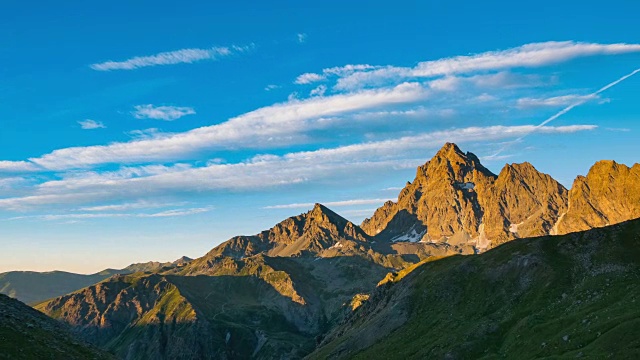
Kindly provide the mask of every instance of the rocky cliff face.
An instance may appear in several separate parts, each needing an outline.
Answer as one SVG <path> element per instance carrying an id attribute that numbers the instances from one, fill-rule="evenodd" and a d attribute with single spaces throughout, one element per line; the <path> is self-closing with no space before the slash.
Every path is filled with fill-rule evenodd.
<path id="1" fill-rule="evenodd" d="M 629 168 L 611 161 L 602 161 L 593 166 L 586 178 L 579 176 L 570 192 L 550 176 L 537 171 L 530 163 L 507 164 L 497 177 L 485 168 L 474 154 L 462 152 L 455 144 L 448 143 L 429 161 L 418 169 L 414 181 L 407 184 L 400 193 L 396 202 L 387 202 L 360 225 L 362 229 L 377 240 L 389 240 L 394 241 L 412 239 L 424 242 L 443 243 L 457 246 L 470 245 L 481 251 L 517 238 L 559 234 L 590 229 L 640 217 L 640 164 Z"/>
<path id="2" fill-rule="evenodd" d="M 568 208 L 559 221 L 554 233 L 559 234 L 588 230 L 592 228 L 605 226 L 640 217 L 640 164 L 636 164 L 631 168 L 613 161 L 599 161 L 591 168 L 586 177 L 580 176 L 575 180 L 569 195 Z"/>
<path id="3" fill-rule="evenodd" d="M 210 251 L 205 257 L 212 258 L 224 256 L 236 258 L 241 258 L 261 254 L 272 256 L 292 256 L 315 255 L 335 245 L 341 240 L 346 242 L 359 244 L 366 243 L 370 238 L 357 226 L 343 218 L 321 204 L 316 204 L 312 210 L 304 214 L 289 218 L 277 224 L 272 228 L 252 236 L 238 236 L 231 239 Z"/>
<path id="4" fill-rule="evenodd" d="M 548 235 L 561 214 L 566 211 L 568 191 L 550 176 L 539 172 L 529 163 L 508 165 L 504 166 L 497 179 L 485 196 L 481 198 L 484 214 L 483 221 L 484 239 L 491 247 L 516 238 L 531 237 Z M 484 244 L 479 244 L 479 248 L 485 248 Z"/>
<path id="5" fill-rule="evenodd" d="M 481 165 L 479 159 L 472 153 L 463 153 L 455 144 L 447 143 L 429 162 L 418 168 L 414 181 L 406 185 L 399 195 L 397 202 L 388 202 L 381 208 L 377 210 L 372 218 L 364 221 L 361 226 L 366 233 L 381 239 L 397 240 L 408 234 L 417 234 L 421 236 L 416 240 L 440 242 L 461 243 L 468 239 L 478 237 L 483 211 L 478 202 L 478 197 L 486 193 L 491 184 L 495 181 L 495 175 Z"/>

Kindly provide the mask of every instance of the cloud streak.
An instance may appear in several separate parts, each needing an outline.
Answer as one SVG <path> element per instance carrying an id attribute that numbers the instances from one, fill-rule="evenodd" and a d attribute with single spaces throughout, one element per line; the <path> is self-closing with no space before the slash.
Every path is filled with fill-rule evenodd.
<path id="1" fill-rule="evenodd" d="M 363 65 L 351 71 L 342 71 L 332 72 L 332 68 L 323 70 L 320 74 L 316 73 L 309 73 L 299 76 L 295 83 L 302 84 L 324 80 L 331 76 L 339 77 L 334 89 L 343 90 L 351 90 L 371 86 L 380 86 L 390 82 L 405 81 L 417 78 L 429 78 L 519 68 L 534 68 L 562 63 L 582 57 L 602 55 L 613 55 L 640 52 L 640 44 L 628 44 L 624 43 L 610 44 L 586 43 L 570 41 L 552 41 L 546 42 L 532 43 L 504 50 L 490 51 L 472 55 L 459 56 L 420 62 L 414 67 L 379 66 Z"/>
<path id="2" fill-rule="evenodd" d="M 168 121 L 173 121 L 185 116 L 190 115 L 196 114 L 195 110 L 190 107 L 164 106 L 155 106 L 151 104 L 147 104 L 143 105 L 139 105 L 135 106 L 135 110 L 133 113 L 134 117 L 138 119 L 154 119 Z"/>
<path id="3" fill-rule="evenodd" d="M 598 90 L 586 96 L 581 97 L 575 102 L 562 109 L 557 113 L 542 122 L 533 129 L 532 129 L 530 133 L 526 133 L 519 137 L 515 140 L 506 144 L 494 154 L 487 158 L 494 158 L 498 156 L 512 145 L 512 144 L 520 142 L 530 134 L 536 131 L 536 129 L 542 128 L 570 111 L 574 108 L 580 106 L 593 98 L 599 96 L 599 94 L 615 86 L 629 78 L 640 72 L 640 68 L 639 68 L 606 85 Z"/>
<path id="4" fill-rule="evenodd" d="M 102 122 L 90 119 L 84 119 L 86 120 L 78 121 L 78 123 L 82 129 L 87 130 L 106 128 L 106 127 Z"/>
<path id="5" fill-rule="evenodd" d="M 426 98 L 429 94 L 427 89 L 416 83 L 403 83 L 393 87 L 361 91 L 349 94 L 342 94 L 331 96 L 318 96 L 303 100 L 293 100 L 261 108 L 228 120 L 221 124 L 203 127 L 180 133 L 168 135 L 159 135 L 149 138 L 139 139 L 129 142 L 83 147 L 74 147 L 56 150 L 37 158 L 28 159 L 33 163 L 48 169 L 60 170 L 74 168 L 79 168 L 108 163 L 129 163 L 174 160 L 205 150 L 222 149 L 229 147 L 262 148 L 283 146 L 307 140 L 302 134 L 312 129 L 319 129 L 325 127 L 324 117 L 350 113 L 357 111 L 385 106 L 411 103 Z"/>
<path id="6" fill-rule="evenodd" d="M 322 204 L 329 207 L 344 207 L 361 205 L 382 204 L 387 201 L 392 200 L 396 200 L 393 198 L 380 198 L 376 199 L 357 199 L 338 201 L 327 202 L 323 202 Z M 316 203 L 294 203 L 290 204 L 286 204 L 267 206 L 263 209 L 290 209 L 305 208 L 309 208 L 313 207 Z"/>
<path id="7" fill-rule="evenodd" d="M 550 107 L 566 106 L 575 103 L 579 102 L 584 103 L 594 100 L 601 99 L 598 95 L 591 94 L 587 95 L 567 95 L 545 98 L 530 98 L 530 97 L 518 99 L 517 102 L 517 106 L 520 108 L 527 108 Z"/>
<path id="8" fill-rule="evenodd" d="M 425 150 L 438 148 L 448 141 L 463 143 L 508 139 L 532 133 L 549 134 L 566 134 L 596 129 L 594 125 L 577 125 L 557 127 L 538 127 L 534 125 L 520 126 L 499 126 L 463 128 L 425 133 L 386 140 L 356 144 L 327 149 L 289 153 L 284 155 L 259 155 L 243 162 L 228 164 L 211 163 L 203 167 L 179 166 L 165 168 L 159 167 L 129 168 L 114 172 L 98 173 L 49 181 L 36 186 L 30 195 L 18 197 L 0 199 L 0 209 L 20 210 L 49 205 L 90 203 L 122 200 L 141 199 L 174 192 L 187 192 L 196 193 L 232 190 L 245 191 L 255 191 L 310 182 L 317 183 L 333 178 L 366 177 L 379 171 L 389 171 L 400 168 L 412 168 L 423 163 Z"/>
<path id="9" fill-rule="evenodd" d="M 52 214 L 29 216 L 22 216 L 9 218 L 8 220 L 40 219 L 49 221 L 70 220 L 81 220 L 105 218 L 157 218 L 178 217 L 187 216 L 204 213 L 211 211 L 212 207 L 204 207 L 202 208 L 174 209 L 153 213 L 85 213 L 63 214 Z"/>
<path id="10" fill-rule="evenodd" d="M 228 47 L 214 47 L 206 49 L 194 48 L 182 49 L 173 51 L 163 52 L 154 55 L 146 56 L 138 56 L 122 61 L 114 61 L 110 60 L 105 62 L 97 63 L 90 65 L 93 70 L 102 71 L 125 70 L 132 70 L 140 68 L 185 63 L 192 63 L 207 60 L 217 60 L 221 58 L 248 51 L 252 46 L 234 46 Z"/>

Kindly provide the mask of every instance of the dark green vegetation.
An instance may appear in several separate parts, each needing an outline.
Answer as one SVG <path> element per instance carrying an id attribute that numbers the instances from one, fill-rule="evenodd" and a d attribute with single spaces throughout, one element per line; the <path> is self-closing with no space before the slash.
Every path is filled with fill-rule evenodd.
<path id="1" fill-rule="evenodd" d="M 0 359 L 8 359 L 15 360 L 26 359 L 41 360 L 56 359 L 65 360 L 114 359 L 110 355 L 83 343 L 73 337 L 65 326 L 16 300 L 0 294 Z"/>
<path id="2" fill-rule="evenodd" d="M 164 263 L 152 262 L 133 264 L 123 269 L 106 269 L 98 273 L 87 275 L 58 271 L 46 272 L 15 271 L 0 274 L 0 294 L 4 294 L 17 299 L 28 304 L 34 304 L 55 297 L 64 295 L 96 283 L 116 274 L 125 274 L 139 272 L 157 271 L 164 268 L 169 268 L 184 264 L 191 260 L 184 257 L 173 262 Z"/>
<path id="3" fill-rule="evenodd" d="M 520 359 L 543 358 L 638 359 L 640 355 L 640 219 L 621 224 L 562 236 L 515 240 L 478 256 L 455 256 L 422 264 L 412 271 L 388 277 L 378 288 L 370 299 L 350 315 L 348 321 L 332 330 L 319 347 L 309 358 L 402 359 L 495 359 L 499 358 Z"/>

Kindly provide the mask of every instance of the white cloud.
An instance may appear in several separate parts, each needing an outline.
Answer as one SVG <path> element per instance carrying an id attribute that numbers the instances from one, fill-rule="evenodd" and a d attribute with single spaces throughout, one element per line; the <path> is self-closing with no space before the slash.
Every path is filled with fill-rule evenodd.
<path id="1" fill-rule="evenodd" d="M 312 151 L 291 153 L 280 156 L 272 155 L 261 155 L 244 162 L 229 164 L 211 164 L 201 167 L 188 166 L 150 169 L 146 166 L 144 170 L 128 169 L 116 173 L 96 173 L 46 182 L 35 187 L 31 195 L 0 199 L 0 208 L 22 210 L 45 205 L 77 204 L 124 200 L 139 199 L 176 192 L 212 192 L 224 190 L 252 191 L 307 182 L 317 182 L 330 179 L 356 177 L 364 178 L 380 171 L 389 171 L 399 168 L 412 168 L 423 163 L 425 150 L 439 148 L 444 142 L 451 141 L 459 143 L 482 142 L 513 138 L 534 133 L 545 134 L 565 134 L 596 129 L 594 125 L 578 125 L 555 127 L 527 125 L 523 126 L 499 126 L 453 129 L 391 139 Z"/>
<path id="2" fill-rule="evenodd" d="M 297 35 L 297 39 L 299 43 L 303 43 L 306 42 L 307 38 L 308 37 L 306 33 L 298 33 Z"/>
<path id="3" fill-rule="evenodd" d="M 135 106 L 135 110 L 133 113 L 134 116 L 139 119 L 154 119 L 168 121 L 173 121 L 178 119 L 187 115 L 191 115 L 196 114 L 195 110 L 190 107 L 164 106 L 155 106 L 151 104 L 146 104 L 144 105 L 139 105 Z"/>
<path id="4" fill-rule="evenodd" d="M 325 202 L 321 203 L 328 207 L 342 207 L 362 205 L 380 204 L 380 205 L 387 201 L 396 199 L 387 198 L 381 199 L 356 199 L 339 201 Z M 288 209 L 305 208 L 309 208 L 313 207 L 316 203 L 294 203 L 292 204 L 287 204 L 267 206 L 263 209 Z"/>
<path id="5" fill-rule="evenodd" d="M 325 79 L 325 77 L 321 75 L 314 73 L 306 73 L 298 76 L 295 81 L 296 84 L 309 84 L 315 82 L 321 81 Z"/>
<path id="6" fill-rule="evenodd" d="M 160 138 L 164 136 L 168 136 L 169 134 L 162 133 L 158 128 L 146 128 L 148 129 L 144 129 L 132 130 L 125 133 L 132 138 L 137 140 L 148 139 Z"/>
<path id="7" fill-rule="evenodd" d="M 324 85 L 319 85 L 319 86 L 315 88 L 310 91 L 310 96 L 324 96 L 325 92 L 327 91 L 327 87 Z"/>
<path id="8" fill-rule="evenodd" d="M 342 77 L 353 74 L 359 72 L 376 69 L 378 67 L 367 64 L 348 64 L 348 65 L 323 69 L 322 74 L 312 73 L 308 73 L 302 74 L 297 77 L 295 81 L 296 84 L 308 84 L 324 80 L 331 76 L 337 76 Z"/>
<path id="9" fill-rule="evenodd" d="M 43 170 L 40 167 L 31 162 L 25 161 L 12 161 L 0 160 L 0 172 L 31 172 Z"/>
<path id="10" fill-rule="evenodd" d="M 248 46 L 214 47 L 206 49 L 192 48 L 166 52 L 162 52 L 151 56 L 140 56 L 122 61 L 108 61 L 89 65 L 92 69 L 100 71 L 125 70 L 130 70 L 145 67 L 164 65 L 169 65 L 183 63 L 192 63 L 204 60 L 216 60 L 222 57 L 226 57 L 238 53 L 246 52 L 253 47 Z"/>
<path id="11" fill-rule="evenodd" d="M 78 123 L 82 129 L 89 130 L 93 129 L 106 128 L 106 127 L 102 122 L 90 119 L 84 119 L 86 120 L 78 121 Z"/>
<path id="12" fill-rule="evenodd" d="M 123 203 L 119 204 L 104 205 L 83 207 L 78 210 L 83 211 L 96 212 L 109 211 L 120 211 L 136 209 L 146 209 L 167 207 L 174 206 L 181 206 L 185 203 L 165 203 L 140 200 L 141 201 Z"/>
<path id="13" fill-rule="evenodd" d="M 522 67 L 539 67 L 568 61 L 576 58 L 597 55 L 608 55 L 635 52 L 640 52 L 640 44 L 606 44 L 584 43 L 570 41 L 556 42 L 550 42 L 532 43 L 505 50 L 485 52 L 476 55 L 452 57 L 434 61 L 426 61 L 418 64 L 412 71 L 413 76 L 429 77 L 443 75 Z"/>
<path id="14" fill-rule="evenodd" d="M 266 91 L 270 91 L 280 88 L 280 86 L 274 84 L 270 84 L 268 85 L 263 89 Z"/>
<path id="15" fill-rule="evenodd" d="M 49 221 L 68 220 L 68 219 L 75 220 L 80 220 L 106 218 L 161 218 L 186 216 L 204 213 L 211 211 L 212 207 L 205 207 L 202 208 L 173 209 L 155 213 L 84 213 L 62 214 L 53 214 L 30 216 L 20 216 L 11 218 L 7 220 L 20 220 L 36 218 Z"/>
<path id="16" fill-rule="evenodd" d="M 486 52 L 474 55 L 449 57 L 437 60 L 420 62 L 416 67 L 398 67 L 394 66 L 376 67 L 339 74 L 335 88 L 341 90 L 355 89 L 371 86 L 380 86 L 392 82 L 405 81 L 410 78 L 435 77 L 519 68 L 533 68 L 556 64 L 587 56 L 624 54 L 625 53 L 640 52 L 640 44 L 609 44 L 583 43 L 570 41 L 556 42 L 550 42 L 532 43 L 504 50 Z M 316 74 L 322 79 L 326 79 L 326 72 L 322 71 L 323 76 Z"/>
<path id="17" fill-rule="evenodd" d="M 530 97 L 518 99 L 517 102 L 517 106 L 520 108 L 553 107 L 566 106 L 578 102 L 585 102 L 594 100 L 601 99 L 600 96 L 592 94 L 586 95 L 575 95 L 567 95 L 545 98 L 530 98 Z"/>
<path id="18" fill-rule="evenodd" d="M 220 124 L 198 128 L 186 132 L 145 139 L 135 139 L 129 142 L 83 147 L 74 147 L 56 150 L 40 157 L 29 160 L 48 169 L 62 169 L 77 168 L 106 163 L 126 163 L 174 160 L 207 149 L 222 149 L 228 147 L 262 148 L 283 146 L 305 140 L 303 133 L 308 130 L 321 128 L 326 125 L 319 118 L 385 106 L 412 103 L 427 97 L 429 92 L 418 83 L 403 83 L 394 87 L 359 91 L 354 93 L 322 97 L 315 97 L 303 100 L 293 99 L 287 102 L 264 107 L 239 116 Z"/>

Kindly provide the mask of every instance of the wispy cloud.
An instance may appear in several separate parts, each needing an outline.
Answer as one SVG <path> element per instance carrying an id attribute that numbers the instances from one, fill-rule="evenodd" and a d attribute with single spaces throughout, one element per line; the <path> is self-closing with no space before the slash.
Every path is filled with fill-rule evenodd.
<path id="1" fill-rule="evenodd" d="M 315 88 L 310 91 L 310 96 L 324 96 L 325 92 L 327 91 L 327 87 L 324 85 L 319 85 L 319 86 Z"/>
<path id="2" fill-rule="evenodd" d="M 278 85 L 272 84 L 267 85 L 264 89 L 266 91 L 270 91 L 280 88 L 280 86 Z"/>
<path id="3" fill-rule="evenodd" d="M 332 68 L 323 70 L 321 74 L 309 73 L 299 76 L 296 83 L 303 84 L 327 79 L 328 76 L 338 76 L 335 88 L 345 90 L 360 88 L 370 86 L 378 86 L 390 82 L 404 81 L 413 78 L 435 77 L 519 68 L 535 68 L 565 62 L 582 57 L 601 55 L 612 55 L 636 52 L 640 52 L 640 44 L 628 44 L 624 43 L 612 44 L 584 43 L 571 41 L 532 43 L 504 50 L 484 52 L 474 55 L 458 56 L 421 62 L 414 67 L 378 66 L 371 66 L 353 71 L 331 72 Z"/>
<path id="4" fill-rule="evenodd" d="M 56 150 L 40 157 L 30 159 L 32 162 L 49 169 L 60 169 L 77 168 L 106 163 L 127 163 L 172 160 L 206 149 L 222 149 L 230 146 L 251 148 L 277 147 L 307 140 L 302 134 L 307 131 L 324 127 L 323 117 L 349 113 L 383 106 L 411 103 L 425 98 L 429 91 L 418 83 L 403 83 L 393 87 L 368 90 L 347 94 L 341 94 L 328 97 L 315 97 L 303 100 L 294 99 L 255 110 L 231 119 L 221 124 L 203 127 L 180 133 L 149 139 L 137 139 L 129 142 L 85 147 L 74 147 Z"/>
<path id="5" fill-rule="evenodd" d="M 325 78 L 321 75 L 313 73 L 305 73 L 298 76 L 295 81 L 296 84 L 307 84 L 324 80 Z"/>
<path id="6" fill-rule="evenodd" d="M 214 47 L 206 49 L 194 48 L 182 49 L 173 51 L 163 52 L 154 55 L 146 56 L 138 56 L 122 61 L 108 61 L 89 65 L 93 69 L 99 71 L 126 70 L 131 70 L 146 67 L 184 63 L 192 63 L 205 60 L 215 60 L 235 54 L 245 52 L 252 48 L 252 46 L 234 46 L 227 47 Z"/>
<path id="7" fill-rule="evenodd" d="M 337 76 L 341 77 L 353 74 L 355 72 L 371 70 L 379 68 L 371 65 L 365 64 L 348 64 L 348 65 L 323 69 L 322 74 L 314 73 L 308 73 L 302 74 L 297 77 L 295 81 L 296 84 L 308 84 L 324 80 L 331 76 Z"/>
<path id="8" fill-rule="evenodd" d="M 84 119 L 86 120 L 78 121 L 78 123 L 82 129 L 89 130 L 102 128 L 106 128 L 106 127 L 102 122 L 90 119 Z"/>
<path id="9" fill-rule="evenodd" d="M 119 204 L 104 205 L 83 207 L 79 209 L 80 211 L 91 212 L 116 211 L 122 211 L 136 209 L 146 209 L 167 207 L 174 206 L 181 206 L 185 203 L 174 203 L 176 202 L 169 203 L 153 202 L 141 200 L 140 201 L 123 203 Z"/>
<path id="10" fill-rule="evenodd" d="M 573 109 L 584 104 L 585 103 L 595 96 L 596 98 L 600 94 L 624 81 L 640 72 L 640 68 L 631 72 L 604 86 L 598 90 L 586 96 L 581 98 L 570 104 L 555 114 L 540 123 L 536 128 L 541 128 L 561 117 Z M 495 158 L 512 145 L 521 141 L 531 133 L 525 133 L 513 141 L 507 143 L 494 154 L 490 156 Z M 532 130 L 533 133 L 536 130 Z"/>
<path id="11" fill-rule="evenodd" d="M 327 202 L 323 202 L 322 204 L 329 207 L 342 207 L 362 205 L 381 204 L 387 201 L 396 199 L 387 198 L 379 199 L 357 199 L 338 201 Z M 292 204 L 287 204 L 267 206 L 263 209 L 290 209 L 305 208 L 309 208 L 313 207 L 316 203 L 294 203 Z"/>
<path id="12" fill-rule="evenodd" d="M 62 214 L 50 214 L 30 216 L 21 216 L 9 218 L 8 220 L 40 219 L 49 221 L 70 220 L 81 220 L 107 218 L 155 218 L 178 217 L 186 216 L 204 213 L 211 211 L 214 208 L 208 207 L 201 208 L 174 209 L 153 213 L 84 213 Z"/>
<path id="13" fill-rule="evenodd" d="M 155 106 L 151 104 L 146 104 L 144 105 L 139 105 L 135 106 L 135 110 L 133 113 L 134 116 L 139 119 L 154 119 L 168 121 L 173 121 L 178 119 L 187 115 L 191 115 L 196 114 L 195 110 L 190 107 L 164 106 Z"/>
<path id="14" fill-rule="evenodd" d="M 308 37 L 306 33 L 298 33 L 296 36 L 299 43 L 303 43 L 306 42 L 307 38 Z"/>
<path id="15" fill-rule="evenodd" d="M 525 126 L 499 126 L 463 128 L 432 132 L 380 141 L 363 143 L 319 150 L 289 153 L 284 155 L 259 155 L 243 162 L 228 164 L 211 163 L 201 167 L 180 166 L 163 170 L 159 168 L 153 172 L 149 169 L 141 170 L 134 168 L 114 173 L 95 173 L 89 176 L 73 177 L 45 182 L 35 187 L 31 195 L 0 199 L 0 208 L 18 210 L 48 205 L 65 204 L 79 204 L 121 200 L 141 199 L 174 192 L 210 192 L 231 190 L 252 191 L 308 182 L 317 182 L 331 178 L 365 177 L 380 171 L 389 171 L 400 168 L 412 168 L 424 162 L 425 151 L 441 147 L 444 142 L 451 141 L 459 143 L 482 142 L 510 139 L 532 133 L 547 134 L 566 134 L 596 129 L 594 125 L 576 125 L 556 127 Z"/>
<path id="16" fill-rule="evenodd" d="M 598 99 L 601 99 L 600 96 L 591 94 L 587 95 L 580 95 L 570 94 L 572 95 L 567 95 L 545 98 L 530 98 L 530 97 L 518 99 L 517 102 L 517 106 L 520 108 L 551 107 L 566 106 L 578 102 L 586 102 Z"/>

